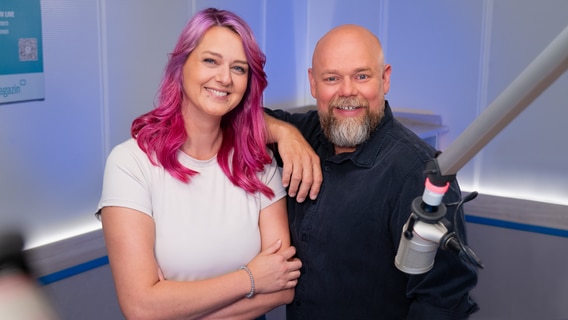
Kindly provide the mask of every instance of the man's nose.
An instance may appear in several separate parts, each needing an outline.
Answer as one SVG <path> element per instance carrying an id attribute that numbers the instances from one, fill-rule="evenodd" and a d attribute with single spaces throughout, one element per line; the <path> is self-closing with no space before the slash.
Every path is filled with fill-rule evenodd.
<path id="1" fill-rule="evenodd" d="M 348 78 L 347 78 L 342 81 L 340 88 L 340 92 L 339 92 L 341 96 L 351 96 L 356 95 L 357 91 L 355 84 L 352 79 Z"/>

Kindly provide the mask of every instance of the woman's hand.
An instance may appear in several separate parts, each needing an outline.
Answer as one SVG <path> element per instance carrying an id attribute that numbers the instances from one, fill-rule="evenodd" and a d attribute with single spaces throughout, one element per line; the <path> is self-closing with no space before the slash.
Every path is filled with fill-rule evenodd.
<path id="1" fill-rule="evenodd" d="M 300 270 L 302 263 L 298 258 L 294 258 L 296 251 L 295 247 L 291 246 L 280 251 L 283 242 L 279 240 L 258 254 L 247 266 L 253 275 L 256 293 L 270 293 L 286 289 L 290 289 L 295 287 L 300 276 Z"/>

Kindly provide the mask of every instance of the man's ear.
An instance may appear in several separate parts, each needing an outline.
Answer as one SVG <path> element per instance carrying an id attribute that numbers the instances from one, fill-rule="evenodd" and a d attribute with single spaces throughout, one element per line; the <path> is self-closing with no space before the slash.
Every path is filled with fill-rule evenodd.
<path id="1" fill-rule="evenodd" d="M 312 68 L 308 68 L 308 76 L 310 84 L 310 89 L 312 97 L 316 98 L 316 86 L 313 74 Z"/>
<path id="2" fill-rule="evenodd" d="M 387 94 L 390 88 L 390 81 L 391 69 L 391 65 L 389 64 L 385 64 L 382 77 L 383 79 L 383 86 L 384 94 Z"/>

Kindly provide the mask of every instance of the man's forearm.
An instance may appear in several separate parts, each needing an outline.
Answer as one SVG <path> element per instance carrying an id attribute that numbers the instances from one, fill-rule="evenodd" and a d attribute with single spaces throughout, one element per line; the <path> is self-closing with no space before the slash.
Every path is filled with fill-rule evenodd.
<path id="1" fill-rule="evenodd" d="M 275 118 L 271 116 L 264 112 L 264 117 L 267 135 L 266 138 L 268 143 L 277 143 L 281 141 L 281 139 L 291 133 L 296 133 L 301 135 L 297 129 L 292 125 L 284 121 Z"/>
<path id="2" fill-rule="evenodd" d="M 288 194 L 292 197 L 296 197 L 297 202 L 303 202 L 309 194 L 311 200 L 315 200 L 319 192 L 322 181 L 322 176 L 319 158 L 302 134 L 295 126 L 291 124 L 273 117 L 265 112 L 264 116 L 267 134 L 267 143 L 278 143 L 277 151 L 283 163 L 282 172 L 282 182 L 285 187 L 288 187 Z"/>

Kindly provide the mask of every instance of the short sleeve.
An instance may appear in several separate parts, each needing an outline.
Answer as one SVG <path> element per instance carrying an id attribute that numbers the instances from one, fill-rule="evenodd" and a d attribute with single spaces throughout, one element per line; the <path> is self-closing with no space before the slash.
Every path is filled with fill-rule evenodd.
<path id="1" fill-rule="evenodd" d="M 152 216 L 151 197 L 148 184 L 150 171 L 147 169 L 152 165 L 144 152 L 137 147 L 135 140 L 130 140 L 113 148 L 107 159 L 104 174 L 102 194 L 98 207 L 100 209 L 106 206 L 120 206 L 140 211 Z"/>
<path id="2" fill-rule="evenodd" d="M 261 193 L 261 209 L 263 209 L 275 202 L 286 196 L 286 191 L 282 184 L 282 178 L 280 170 L 277 165 L 275 158 L 272 152 L 269 149 L 268 152 L 271 157 L 272 161 L 270 164 L 265 165 L 264 170 L 259 177 L 261 181 L 267 185 L 274 193 L 274 197 L 270 199 Z"/>

